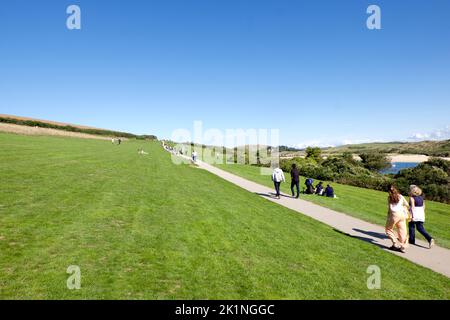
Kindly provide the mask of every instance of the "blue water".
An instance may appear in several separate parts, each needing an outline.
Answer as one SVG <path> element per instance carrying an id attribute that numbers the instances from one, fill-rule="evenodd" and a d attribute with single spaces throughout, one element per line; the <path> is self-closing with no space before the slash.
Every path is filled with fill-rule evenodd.
<path id="1" fill-rule="evenodd" d="M 392 168 L 384 170 L 381 171 L 382 174 L 396 174 L 400 172 L 401 170 L 405 169 L 412 168 L 416 167 L 419 163 L 413 163 L 399 162 L 395 162 L 393 163 L 392 164 Z"/>

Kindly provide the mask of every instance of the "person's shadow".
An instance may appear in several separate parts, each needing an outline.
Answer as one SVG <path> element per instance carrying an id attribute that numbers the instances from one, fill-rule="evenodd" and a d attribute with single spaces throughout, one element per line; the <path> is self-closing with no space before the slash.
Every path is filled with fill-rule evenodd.
<path id="1" fill-rule="evenodd" d="M 271 198 L 276 198 L 276 194 L 272 192 L 266 193 L 261 193 L 255 192 L 255 194 L 261 196 Z M 288 195 L 282 194 L 280 194 L 280 197 L 291 198 L 295 198 L 295 196 L 293 197 Z"/>
<path id="2" fill-rule="evenodd" d="M 353 228 L 352 230 L 356 231 L 356 232 L 371 236 L 376 238 L 384 240 L 385 239 L 390 239 L 383 233 L 379 233 L 370 231 L 360 230 L 362 229 Z"/>
<path id="3" fill-rule="evenodd" d="M 377 232 L 366 231 L 354 228 L 353 229 L 354 231 L 368 235 L 373 236 L 371 237 L 376 237 L 376 238 L 384 240 L 385 239 L 389 239 L 386 234 L 377 233 Z M 418 247 L 425 248 L 427 248 L 423 246 L 418 244 L 412 244 L 410 245 L 414 245 Z"/>
<path id="4" fill-rule="evenodd" d="M 382 249 L 389 249 L 390 247 L 377 242 L 372 238 L 365 237 L 361 236 L 357 236 L 346 233 L 336 229 L 333 229 L 334 231 L 349 237 L 367 242 L 377 246 L 378 247 Z M 388 237 L 386 237 L 382 238 L 383 234 L 381 234 L 373 232 L 365 231 L 358 229 L 353 228 L 353 230 L 374 237 L 381 239 L 384 239 Z"/>

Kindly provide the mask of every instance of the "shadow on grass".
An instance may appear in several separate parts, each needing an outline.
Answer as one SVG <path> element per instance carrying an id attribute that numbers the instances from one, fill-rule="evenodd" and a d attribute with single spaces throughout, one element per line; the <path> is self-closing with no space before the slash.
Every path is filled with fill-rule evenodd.
<path id="1" fill-rule="evenodd" d="M 359 229 L 353 228 L 354 231 L 368 235 L 379 239 L 385 240 L 386 239 L 390 239 L 385 234 L 368 231 L 361 230 Z M 410 244 L 418 247 L 428 249 L 427 247 L 417 244 Z"/>
<path id="2" fill-rule="evenodd" d="M 360 236 L 354 236 L 336 229 L 333 229 L 334 231 L 349 237 L 357 239 L 373 244 L 382 249 L 388 249 L 391 247 L 387 246 L 386 246 L 375 241 L 374 240 L 373 238 L 369 238 Z M 382 234 L 377 233 L 373 232 L 365 231 L 357 229 L 353 229 L 353 230 L 369 235 L 373 236 L 379 239 L 385 239 L 388 237 L 382 238 L 381 236 Z"/>

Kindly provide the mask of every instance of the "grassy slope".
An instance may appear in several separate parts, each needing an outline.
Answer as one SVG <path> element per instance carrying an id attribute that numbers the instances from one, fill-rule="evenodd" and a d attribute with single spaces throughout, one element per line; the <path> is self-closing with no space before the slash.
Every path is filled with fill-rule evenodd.
<path id="1" fill-rule="evenodd" d="M 383 192 L 334 183 L 332 184 L 339 199 L 332 199 L 311 195 L 300 195 L 304 199 L 321 205 L 379 225 L 384 225 L 386 220 L 387 206 L 387 194 Z M 425 226 L 427 230 L 436 240 L 443 247 L 450 248 L 450 205 L 435 202 L 427 201 L 427 218 Z M 270 176 L 262 176 L 258 167 L 245 165 L 236 165 L 218 165 L 220 168 L 248 179 L 268 186 L 273 186 Z M 287 183 L 282 184 L 282 190 L 290 195 L 290 175 L 286 174 Z M 424 239 L 417 231 L 416 233 L 418 238 Z M 300 183 L 304 185 L 304 178 Z M 315 184 L 319 182 L 315 180 Z"/>
<path id="2" fill-rule="evenodd" d="M 355 299 L 450 298 L 450 283 L 449 279 L 361 241 L 343 235 L 320 223 L 249 193 L 206 172 L 186 165 L 175 166 L 156 142 L 145 144 L 146 156 L 138 156 L 137 149 L 145 143 L 129 142 L 114 147 L 110 142 L 53 137 L 29 137 L 0 133 L 0 173 L 2 180 L 0 187 L 0 298 L 78 299 L 83 298 L 159 299 L 204 298 L 351 298 Z M 80 266 L 82 275 L 82 288 L 78 292 L 66 289 L 66 268 L 73 264 Z M 382 290 L 368 290 L 366 286 L 366 268 L 373 264 L 380 266 L 382 273 Z"/>

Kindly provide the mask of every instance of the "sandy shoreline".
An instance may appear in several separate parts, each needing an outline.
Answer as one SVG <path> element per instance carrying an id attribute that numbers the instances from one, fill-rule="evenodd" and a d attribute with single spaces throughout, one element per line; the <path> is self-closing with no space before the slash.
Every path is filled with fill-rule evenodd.
<path id="1" fill-rule="evenodd" d="M 407 154 L 390 154 L 389 157 L 392 163 L 393 162 L 416 163 L 420 163 L 428 161 L 431 157 L 425 155 Z M 441 159 L 448 160 L 450 160 L 450 158 L 445 158 L 441 157 Z"/>
<path id="2" fill-rule="evenodd" d="M 420 163 L 428 161 L 431 157 L 430 156 L 415 154 L 389 154 L 388 157 L 392 163 L 402 162 L 405 163 Z M 284 159 L 291 159 L 294 157 L 292 156 L 287 156 L 283 157 L 280 158 Z M 361 160 L 358 155 L 354 155 L 355 160 Z M 450 158 L 440 157 L 438 157 L 445 160 L 450 161 Z M 304 158 L 305 156 L 303 155 L 301 156 L 298 157 Z M 324 159 L 328 158 L 324 155 Z"/>

